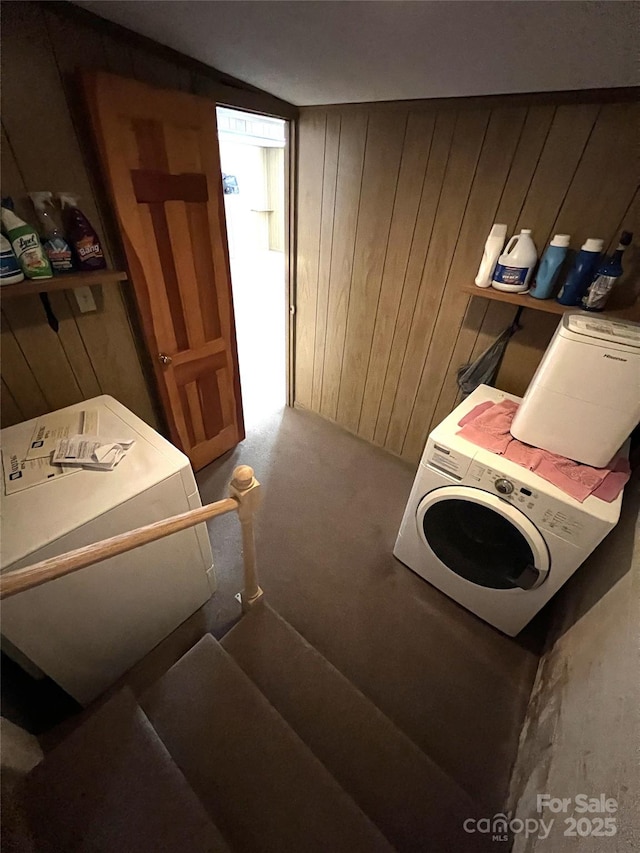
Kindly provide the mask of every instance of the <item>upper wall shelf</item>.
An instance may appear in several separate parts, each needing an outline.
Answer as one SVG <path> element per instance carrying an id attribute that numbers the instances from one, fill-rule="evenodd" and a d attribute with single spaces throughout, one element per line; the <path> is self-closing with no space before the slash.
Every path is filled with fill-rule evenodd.
<path id="1" fill-rule="evenodd" d="M 91 285 L 110 284 L 125 280 L 129 277 L 125 271 L 100 270 L 92 272 L 76 272 L 67 274 L 57 275 L 50 279 L 26 280 L 15 284 L 3 285 L 0 289 L 0 295 L 1 299 L 77 288 Z"/>
<path id="2" fill-rule="evenodd" d="M 508 303 L 518 307 L 527 308 L 557 315 L 561 315 L 568 311 L 580 310 L 578 306 L 565 306 L 560 304 L 554 299 L 535 299 L 526 294 L 503 292 L 491 287 L 483 288 L 473 285 L 463 285 L 462 289 L 465 293 L 481 298 Z M 637 304 L 623 308 L 604 311 L 608 316 L 639 320 L 640 309 Z"/>

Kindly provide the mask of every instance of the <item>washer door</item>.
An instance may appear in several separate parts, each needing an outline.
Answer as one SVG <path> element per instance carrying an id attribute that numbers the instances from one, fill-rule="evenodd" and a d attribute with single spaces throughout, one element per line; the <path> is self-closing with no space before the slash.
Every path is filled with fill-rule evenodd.
<path id="1" fill-rule="evenodd" d="M 418 505 L 416 518 L 419 533 L 424 543 L 445 567 L 466 580 L 483 587 L 494 589 L 532 589 L 544 582 L 549 570 L 549 555 L 544 539 L 531 521 L 519 510 L 497 496 L 479 489 L 462 486 L 447 486 L 435 490 L 426 495 Z"/>

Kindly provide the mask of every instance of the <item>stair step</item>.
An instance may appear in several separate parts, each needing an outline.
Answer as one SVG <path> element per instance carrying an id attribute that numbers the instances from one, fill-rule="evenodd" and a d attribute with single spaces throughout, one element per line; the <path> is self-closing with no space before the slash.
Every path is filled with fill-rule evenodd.
<path id="1" fill-rule="evenodd" d="M 192 853 L 229 853 L 229 848 L 162 743 L 129 690 L 125 689 L 113 697 L 38 764 L 26 780 L 24 798 L 28 821 L 34 836 L 34 850 L 56 853 L 113 853 L 117 851 L 136 851 L 140 853 Z"/>
<path id="2" fill-rule="evenodd" d="M 470 850 L 474 841 L 463 829 L 463 820 L 476 814 L 476 807 L 467 793 L 430 759 L 369 700 L 293 628 L 265 603 L 253 609 L 222 639 L 222 644 L 287 722 L 399 851 L 449 851 Z"/>
<path id="3" fill-rule="evenodd" d="M 139 701 L 165 745 L 218 827 L 236 853 L 374 853 L 390 853 L 393 848 L 220 645 L 208 634 L 165 674 Z"/>

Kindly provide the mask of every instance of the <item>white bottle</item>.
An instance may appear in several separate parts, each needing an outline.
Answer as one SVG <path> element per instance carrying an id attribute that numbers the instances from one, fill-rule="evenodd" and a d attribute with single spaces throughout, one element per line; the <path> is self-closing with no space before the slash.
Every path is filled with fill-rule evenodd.
<path id="1" fill-rule="evenodd" d="M 500 255 L 492 277 L 492 286 L 497 290 L 512 292 L 527 292 L 529 285 L 529 281 L 537 261 L 537 251 L 531 236 L 531 229 L 522 229 L 520 234 L 512 236 L 504 252 Z"/>
<path id="2" fill-rule="evenodd" d="M 487 288 L 491 286 L 492 277 L 496 264 L 505 244 L 507 229 L 506 224 L 494 224 L 486 241 L 482 258 L 478 273 L 475 279 L 475 284 L 480 287 Z"/>

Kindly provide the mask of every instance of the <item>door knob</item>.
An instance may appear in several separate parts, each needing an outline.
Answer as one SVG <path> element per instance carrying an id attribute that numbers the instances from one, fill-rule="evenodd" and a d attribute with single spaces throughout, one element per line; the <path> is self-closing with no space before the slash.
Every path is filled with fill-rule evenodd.
<path id="1" fill-rule="evenodd" d="M 172 363 L 172 359 L 170 356 L 163 353 L 159 353 L 158 358 L 161 364 L 165 365 L 169 365 Z"/>

